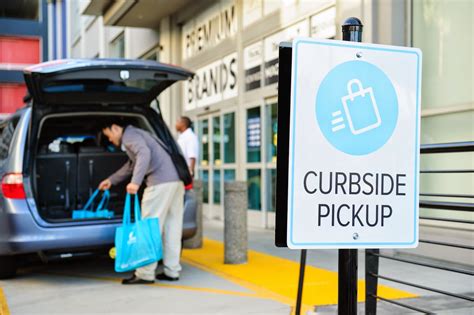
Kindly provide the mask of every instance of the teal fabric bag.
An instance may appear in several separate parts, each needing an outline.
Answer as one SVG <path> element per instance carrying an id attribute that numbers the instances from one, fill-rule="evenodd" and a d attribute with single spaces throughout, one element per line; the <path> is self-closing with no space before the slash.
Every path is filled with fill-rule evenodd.
<path id="1" fill-rule="evenodd" d="M 103 192 L 102 198 L 96 210 L 93 209 L 93 203 L 95 199 L 98 195 L 100 191 L 97 189 L 91 196 L 86 204 L 83 209 L 79 210 L 73 210 L 72 214 L 72 218 L 76 220 L 79 219 L 107 218 L 110 218 L 114 217 L 114 212 L 103 208 L 107 207 L 110 197 L 110 192 L 107 190 Z"/>
<path id="2" fill-rule="evenodd" d="M 116 251 L 115 268 L 115 272 L 125 272 L 133 270 L 158 261 L 162 258 L 162 244 L 159 220 L 158 218 L 152 218 L 142 219 L 138 196 L 135 194 L 134 206 L 135 222 L 131 222 L 131 196 L 127 193 L 125 202 L 122 226 L 116 229 L 115 242 Z"/>
<path id="3" fill-rule="evenodd" d="M 102 199 L 97 208 L 95 212 L 96 214 L 95 218 L 105 218 L 110 219 L 114 217 L 115 215 L 114 211 L 108 210 L 107 209 L 109 203 L 110 197 L 110 192 L 109 190 L 105 190 L 103 194 Z"/>

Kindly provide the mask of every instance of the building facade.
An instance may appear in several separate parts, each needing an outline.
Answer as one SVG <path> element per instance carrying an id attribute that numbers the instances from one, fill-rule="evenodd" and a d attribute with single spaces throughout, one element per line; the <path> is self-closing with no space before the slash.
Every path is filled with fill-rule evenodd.
<path id="1" fill-rule="evenodd" d="M 27 90 L 23 77 L 23 69 L 28 66 L 49 60 L 68 58 L 67 19 L 66 0 L 23 0 L 21 1 L 1 1 L 0 6 L 0 118 L 8 115 L 24 105 L 23 99 L 26 94 Z"/>
<path id="2" fill-rule="evenodd" d="M 198 175 L 204 184 L 203 198 L 205 215 L 210 218 L 223 220 L 223 186 L 226 181 L 242 180 L 248 183 L 249 225 L 270 228 L 274 227 L 276 168 L 276 150 L 278 138 L 277 114 L 278 74 L 278 46 L 281 41 L 288 41 L 297 36 L 341 39 L 340 24 L 349 16 L 359 17 L 364 24 L 363 41 L 373 43 L 419 47 L 423 53 L 422 143 L 435 143 L 474 140 L 473 54 L 473 19 L 474 3 L 467 0 L 418 0 L 316 0 L 240 0 L 200 1 L 178 0 L 171 2 L 93 0 L 81 2 L 69 2 L 70 44 L 68 50 L 71 57 L 115 57 L 155 59 L 167 63 L 177 64 L 196 72 L 195 77 L 190 81 L 174 86 L 160 97 L 160 103 L 166 120 L 171 126 L 179 115 L 191 116 L 200 141 L 200 154 Z M 460 181 L 438 177 L 422 179 L 422 191 L 458 191 L 470 195 L 474 190 L 474 180 L 467 176 Z M 422 160 L 422 167 L 452 168 L 452 157 L 442 160 Z M 466 155 L 453 157 L 458 164 L 473 169 L 472 158 Z M 449 229 L 462 231 L 465 227 L 454 225 Z M 424 226 L 433 227 L 432 222 L 421 222 Z"/>
<path id="3" fill-rule="evenodd" d="M 17 109 L 23 106 L 23 98 L 26 94 L 26 86 L 23 79 L 22 71 L 24 67 L 40 62 L 48 58 L 48 43 L 47 39 L 48 29 L 48 18 L 47 5 L 46 1 L 36 0 L 27 0 L 18 2 L 10 1 L 3 1 L 0 5 L 0 116 L 3 117 L 13 112 Z"/>

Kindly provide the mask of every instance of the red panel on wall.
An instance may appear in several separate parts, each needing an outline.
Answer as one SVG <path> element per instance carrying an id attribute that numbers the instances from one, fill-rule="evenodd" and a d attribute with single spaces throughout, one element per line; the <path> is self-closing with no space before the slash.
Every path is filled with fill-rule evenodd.
<path id="1" fill-rule="evenodd" d="M 38 39 L 15 37 L 0 37 L 0 63 L 8 63 L 31 64 L 35 64 L 40 62 L 40 40 Z"/>
<path id="2" fill-rule="evenodd" d="M 13 113 L 19 108 L 23 106 L 23 97 L 25 96 L 27 89 L 24 84 L 0 84 L 0 113 Z"/>

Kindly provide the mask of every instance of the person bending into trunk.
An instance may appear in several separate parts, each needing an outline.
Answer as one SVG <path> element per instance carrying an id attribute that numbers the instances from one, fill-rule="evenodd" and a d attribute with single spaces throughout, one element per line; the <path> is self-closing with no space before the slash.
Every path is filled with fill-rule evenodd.
<path id="1" fill-rule="evenodd" d="M 111 176 L 100 183 L 99 189 L 106 190 L 112 186 L 124 181 L 132 175 L 131 181 L 126 187 L 128 194 L 136 194 L 144 180 L 146 185 L 142 200 L 142 218 L 158 217 L 163 235 L 163 253 L 164 273 L 156 276 L 158 280 L 174 281 L 179 280 L 179 274 L 181 270 L 180 260 L 183 214 L 184 187 L 180 179 L 170 156 L 158 142 L 156 138 L 149 133 L 133 126 L 122 126 L 119 122 L 106 122 L 102 127 L 102 131 L 111 143 L 125 150 L 130 160 Z M 154 282 L 157 263 L 153 263 L 137 269 L 131 278 L 122 280 L 122 284 L 146 284 Z"/>

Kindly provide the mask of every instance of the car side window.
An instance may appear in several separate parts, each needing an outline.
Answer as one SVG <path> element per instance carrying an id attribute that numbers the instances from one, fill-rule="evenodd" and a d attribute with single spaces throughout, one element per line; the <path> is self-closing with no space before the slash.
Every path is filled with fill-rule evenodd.
<path id="1" fill-rule="evenodd" d="M 18 119 L 12 119 L 7 122 L 1 125 L 0 127 L 1 131 L 0 140 L 0 161 L 2 162 L 7 159 L 9 152 L 9 150 L 15 129 L 18 122 Z"/>

